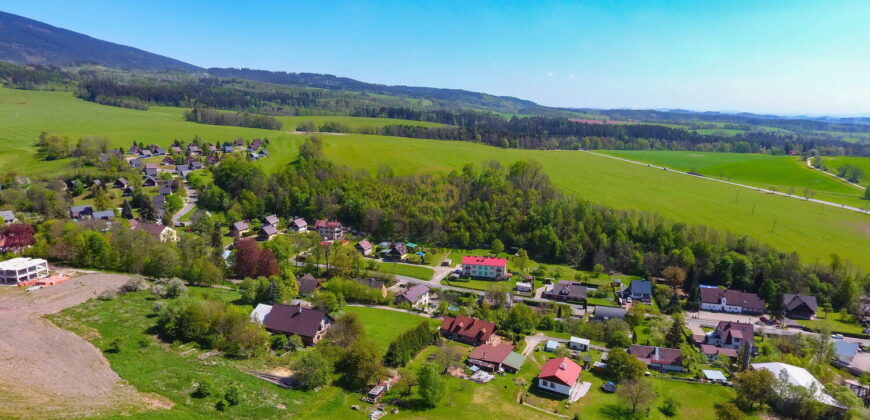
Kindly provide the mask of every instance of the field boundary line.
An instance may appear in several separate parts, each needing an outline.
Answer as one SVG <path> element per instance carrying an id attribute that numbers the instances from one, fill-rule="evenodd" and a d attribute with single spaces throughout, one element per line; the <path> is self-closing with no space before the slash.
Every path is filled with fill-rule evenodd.
<path id="1" fill-rule="evenodd" d="M 822 170 L 813 166 L 810 162 L 811 158 L 807 158 L 806 163 L 808 168 L 822 173 L 835 178 L 850 185 L 858 188 L 862 190 L 866 190 L 866 187 L 848 181 L 827 171 Z"/>

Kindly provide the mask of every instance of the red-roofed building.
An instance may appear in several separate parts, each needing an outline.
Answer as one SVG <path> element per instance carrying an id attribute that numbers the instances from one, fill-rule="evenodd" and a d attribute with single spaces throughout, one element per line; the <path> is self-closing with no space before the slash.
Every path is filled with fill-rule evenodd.
<path id="1" fill-rule="evenodd" d="M 471 317 L 461 315 L 454 318 L 449 316 L 445 317 L 441 324 L 440 331 L 445 337 L 471 345 L 480 345 L 486 343 L 492 343 L 497 338 L 494 335 L 495 325 L 494 323 Z"/>
<path id="2" fill-rule="evenodd" d="M 631 345 L 627 352 L 645 363 L 652 369 L 656 369 L 664 371 L 683 371 L 682 361 L 683 357 L 681 350 L 670 348 L 635 345 Z"/>
<path id="3" fill-rule="evenodd" d="M 724 355 L 730 358 L 734 359 L 738 359 L 738 353 L 736 349 L 728 348 L 717 347 L 712 345 L 706 344 L 702 344 L 699 346 L 702 354 L 706 356 L 708 360 L 713 361 L 717 360 L 719 355 Z"/>
<path id="4" fill-rule="evenodd" d="M 734 290 L 702 285 L 700 289 L 701 310 L 718 311 L 734 313 L 755 314 L 763 314 L 765 311 L 765 303 L 757 294 Z"/>
<path id="5" fill-rule="evenodd" d="M 738 349 L 744 345 L 748 344 L 750 345 L 754 344 L 754 326 L 749 323 L 741 323 L 737 322 L 721 321 L 717 326 L 714 332 L 707 336 L 707 344 L 725 348 Z"/>
<path id="6" fill-rule="evenodd" d="M 463 256 L 462 261 L 462 275 L 466 277 L 492 279 L 499 279 L 507 277 L 507 272 L 506 267 L 508 259 L 499 258 L 467 256 Z"/>
<path id="7" fill-rule="evenodd" d="M 546 391 L 561 394 L 569 397 L 569 401 L 575 400 L 580 397 L 577 395 L 581 384 L 579 379 L 582 368 L 574 362 L 565 357 L 550 359 L 542 368 L 537 378 L 539 388 Z"/>
<path id="8" fill-rule="evenodd" d="M 321 219 L 315 222 L 315 229 L 324 241 L 339 240 L 343 238 L 344 234 L 344 227 L 339 221 L 329 221 Z"/>
<path id="9" fill-rule="evenodd" d="M 502 364 L 508 356 L 514 349 L 513 345 L 506 343 L 499 343 L 497 344 L 484 344 L 475 348 L 468 357 L 468 363 L 478 366 L 483 369 L 490 371 L 498 371 L 502 369 Z"/>

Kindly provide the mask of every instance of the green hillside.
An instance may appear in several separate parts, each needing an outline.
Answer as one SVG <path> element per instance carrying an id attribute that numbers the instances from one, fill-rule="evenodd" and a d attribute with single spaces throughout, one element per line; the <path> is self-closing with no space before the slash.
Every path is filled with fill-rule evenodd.
<path id="1" fill-rule="evenodd" d="M 803 195 L 804 189 L 808 188 L 816 192 L 814 198 L 857 207 L 870 206 L 867 200 L 862 200 L 863 190 L 807 167 L 805 162 L 798 156 L 779 156 L 756 154 L 668 151 L 603 151 L 607 154 L 641 162 L 646 162 L 683 171 L 696 171 L 706 176 L 764 188 L 774 187 L 780 191 Z M 870 170 L 870 158 L 867 163 Z"/>
<path id="2" fill-rule="evenodd" d="M 825 156 L 823 159 L 825 164 L 829 169 L 830 172 L 836 174 L 839 167 L 844 164 L 850 164 L 858 167 L 862 169 L 864 173 L 864 176 L 862 184 L 870 184 L 870 157 L 842 156 Z"/>
<path id="3" fill-rule="evenodd" d="M 374 171 L 381 164 L 391 165 L 398 173 L 445 172 L 465 164 L 497 160 L 505 163 L 523 159 L 539 161 L 557 185 L 564 191 L 594 202 L 617 208 L 649 210 L 675 220 L 747 234 L 783 250 L 800 252 L 806 262 L 827 261 L 832 251 L 863 267 L 870 268 L 870 260 L 865 251 L 870 245 L 870 218 L 854 213 L 792 199 L 770 196 L 740 188 L 618 161 L 578 151 L 554 151 L 503 149 L 466 142 L 392 138 L 380 136 L 324 134 L 326 155 L 337 162 Z M 181 108 L 154 107 L 148 112 L 105 106 L 78 100 L 69 93 L 0 89 L 0 140 L 5 147 L 0 152 L 0 170 L 45 174 L 47 170 L 61 168 L 64 162 L 42 162 L 32 146 L 41 130 L 74 138 L 95 135 L 107 137 L 115 146 L 127 146 L 132 140 L 166 145 L 175 138 L 186 139 L 199 135 L 209 141 L 224 141 L 236 138 L 269 137 L 271 157 L 261 163 L 266 170 L 274 170 L 296 158 L 298 145 L 307 136 L 281 131 L 203 125 L 183 121 Z"/>

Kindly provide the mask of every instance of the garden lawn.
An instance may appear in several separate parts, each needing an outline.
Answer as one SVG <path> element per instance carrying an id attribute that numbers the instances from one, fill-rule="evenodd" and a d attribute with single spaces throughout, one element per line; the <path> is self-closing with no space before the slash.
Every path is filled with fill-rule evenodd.
<path id="1" fill-rule="evenodd" d="M 844 315 L 836 312 L 827 314 L 821 309 L 817 313 L 816 319 L 812 320 L 795 320 L 796 322 L 805 327 L 815 330 L 827 329 L 834 333 L 841 333 L 860 336 L 867 336 L 863 332 L 863 328 L 861 324 L 857 322 L 849 315 Z"/>
<path id="2" fill-rule="evenodd" d="M 433 269 L 425 266 L 421 266 L 398 263 L 380 263 L 379 261 L 377 270 L 384 273 L 399 275 L 424 280 L 431 280 L 435 273 Z"/>
<path id="3" fill-rule="evenodd" d="M 428 320 L 434 325 L 438 321 L 424 316 L 415 315 L 403 312 L 376 308 L 347 306 L 342 309 L 342 312 L 354 313 L 358 315 L 363 322 L 365 326 L 367 336 L 377 343 L 380 347 L 382 351 L 385 351 L 391 342 L 398 336 L 404 332 L 415 327 L 421 323 Z"/>

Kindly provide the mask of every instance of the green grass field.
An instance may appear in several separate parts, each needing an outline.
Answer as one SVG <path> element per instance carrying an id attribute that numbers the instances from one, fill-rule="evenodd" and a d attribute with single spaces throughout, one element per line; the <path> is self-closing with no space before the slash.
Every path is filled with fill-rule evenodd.
<path id="1" fill-rule="evenodd" d="M 857 207 L 870 207 L 870 202 L 862 199 L 863 191 L 847 183 L 809 168 L 799 156 L 778 156 L 759 154 L 724 153 L 683 151 L 606 151 L 602 153 L 636 161 L 650 163 L 683 171 L 696 171 L 706 176 L 763 188 L 773 187 L 782 192 L 791 192 L 798 195 L 803 195 L 804 189 L 808 188 L 817 192 L 814 198 Z M 868 169 L 870 169 L 870 159 L 868 159 Z"/>
<path id="2" fill-rule="evenodd" d="M 374 341 L 380 346 L 382 351 L 385 351 L 391 342 L 399 335 L 404 332 L 417 326 L 422 322 L 426 321 L 435 322 L 430 318 L 411 314 L 403 312 L 364 307 L 353 307 L 349 306 L 342 309 L 342 312 L 357 313 L 365 326 L 366 331 L 366 335 Z"/>
<path id="3" fill-rule="evenodd" d="M 391 165 L 399 174 L 446 172 L 468 163 L 479 163 L 492 160 L 508 163 L 520 160 L 534 160 L 540 162 L 556 185 L 564 192 L 597 203 L 617 208 L 653 211 L 673 220 L 695 224 L 704 224 L 720 230 L 749 235 L 782 250 L 798 252 L 806 263 L 827 262 L 833 249 L 844 258 L 866 269 L 870 269 L 870 256 L 864 251 L 870 247 L 870 220 L 867 216 L 788 198 L 770 196 L 745 189 L 622 162 L 578 151 L 554 151 L 503 149 L 466 142 L 409 139 L 350 134 L 346 135 L 323 135 L 326 155 L 339 163 L 373 171 L 383 164 Z M 195 124 L 183 121 L 181 108 L 155 107 L 146 112 L 100 105 L 79 100 L 68 93 L 0 89 L 0 139 L 6 147 L 0 153 L 0 171 L 16 170 L 21 173 L 46 173 L 64 163 L 39 161 L 33 142 L 42 130 L 75 138 L 91 135 L 103 135 L 116 145 L 125 146 L 134 140 L 149 143 L 168 144 L 175 138 L 188 139 L 198 134 L 209 141 L 225 141 L 240 136 L 247 138 L 268 136 L 271 141 L 269 158 L 261 161 L 264 170 L 273 171 L 296 159 L 298 146 L 307 136 L 282 133 L 277 131 Z"/>
<path id="4" fill-rule="evenodd" d="M 858 167 L 862 169 L 864 173 L 864 177 L 861 185 L 870 185 L 870 157 L 840 156 L 825 156 L 823 159 L 825 164 L 829 169 L 832 174 L 836 174 L 839 167 L 844 164 L 850 164 Z"/>
<path id="5" fill-rule="evenodd" d="M 393 263 L 378 263 L 378 271 L 385 273 L 411 277 L 423 280 L 429 280 L 434 276 L 435 272 L 430 267 Z"/>

